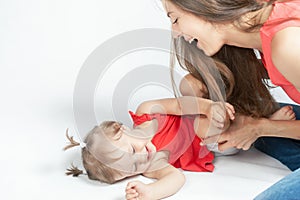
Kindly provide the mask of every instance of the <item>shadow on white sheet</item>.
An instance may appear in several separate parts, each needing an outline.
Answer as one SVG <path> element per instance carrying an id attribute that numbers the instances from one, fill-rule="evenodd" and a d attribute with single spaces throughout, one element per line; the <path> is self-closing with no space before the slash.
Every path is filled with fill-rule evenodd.
<path id="1" fill-rule="evenodd" d="M 180 191 L 167 199 L 178 200 L 184 199 L 223 200 L 242 200 L 253 199 L 255 196 L 280 179 L 290 173 L 288 169 L 276 160 L 252 148 L 248 151 L 242 151 L 236 155 L 232 156 L 226 156 L 216 157 L 215 162 L 215 169 L 213 173 L 203 172 L 201 173 L 184 171 L 186 178 L 186 183 Z M 124 190 L 128 181 L 137 179 L 147 183 L 153 181 L 142 176 L 138 176 L 127 179 L 112 185 L 104 184 L 89 180 L 86 176 L 83 176 L 78 178 L 68 177 L 62 177 L 58 178 L 65 184 L 59 183 L 61 185 L 69 185 L 61 189 L 63 194 L 71 193 L 72 199 L 80 199 L 84 198 L 93 199 L 97 199 L 101 197 L 100 199 L 104 199 L 119 200 L 124 199 Z M 77 157 L 74 163 L 79 163 L 80 161 L 77 156 L 79 152 L 68 152 L 65 156 L 74 161 L 74 157 Z M 64 161 L 67 167 L 70 164 Z M 61 176 L 63 176 L 61 171 Z"/>

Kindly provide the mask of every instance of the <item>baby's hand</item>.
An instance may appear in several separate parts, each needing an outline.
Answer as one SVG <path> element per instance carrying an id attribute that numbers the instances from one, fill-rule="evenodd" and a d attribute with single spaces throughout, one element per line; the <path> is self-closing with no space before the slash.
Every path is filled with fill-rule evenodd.
<path id="1" fill-rule="evenodd" d="M 230 121 L 231 120 L 234 120 L 235 118 L 234 113 L 235 115 L 235 110 L 233 106 L 230 104 L 226 102 L 225 105 L 226 111 L 229 116 Z"/>
<path id="2" fill-rule="evenodd" d="M 211 120 L 212 125 L 220 129 L 224 128 L 227 118 L 227 113 L 229 117 L 229 119 L 233 120 L 235 111 L 233 106 L 231 104 L 227 103 L 224 104 L 223 102 L 213 102 L 211 106 L 210 111 L 207 116 L 209 120 Z"/>
<path id="3" fill-rule="evenodd" d="M 151 199 L 151 191 L 149 191 L 148 185 L 145 184 L 139 181 L 133 181 L 128 183 L 125 191 L 126 193 L 126 199 L 129 200 L 146 200 Z"/>

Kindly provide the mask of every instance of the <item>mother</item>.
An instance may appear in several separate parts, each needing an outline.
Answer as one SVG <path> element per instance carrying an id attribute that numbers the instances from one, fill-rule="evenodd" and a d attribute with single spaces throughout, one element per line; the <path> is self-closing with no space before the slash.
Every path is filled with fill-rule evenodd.
<path id="1" fill-rule="evenodd" d="M 298 120 L 294 121 L 273 121 L 266 118 L 275 108 L 271 98 L 262 85 L 263 71 L 261 61 L 255 58 L 253 49 L 258 50 L 265 68 L 271 81 L 276 85 L 281 86 L 291 99 L 300 104 L 300 0 L 277 1 L 271 0 L 267 1 L 259 0 L 205 0 L 162 0 L 167 14 L 171 19 L 176 53 L 182 53 L 187 56 L 191 49 L 197 47 L 199 55 L 192 55 L 196 61 L 192 63 L 178 59 L 180 64 L 184 66 L 198 78 L 197 73 L 193 72 L 192 66 L 202 67 L 208 62 L 201 62 L 197 64 L 197 58 L 205 60 L 209 57 L 213 58 L 223 77 L 229 102 L 236 106 L 236 110 L 245 115 L 236 118 L 230 129 L 216 138 L 207 138 L 205 143 L 218 141 L 220 150 L 224 150 L 230 147 L 235 147 L 247 150 L 255 142 L 256 148 L 276 158 L 292 170 L 297 170 L 293 176 L 299 176 L 300 158 L 300 110 L 298 106 L 293 106 Z M 232 72 L 235 82 L 240 83 L 233 86 L 228 69 Z M 270 191 L 277 190 L 275 185 Z"/>

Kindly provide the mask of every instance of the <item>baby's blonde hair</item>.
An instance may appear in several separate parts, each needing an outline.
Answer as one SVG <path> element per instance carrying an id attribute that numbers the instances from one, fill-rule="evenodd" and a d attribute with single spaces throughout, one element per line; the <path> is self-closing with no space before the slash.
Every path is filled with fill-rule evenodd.
<path id="1" fill-rule="evenodd" d="M 120 127 L 115 122 L 111 121 L 105 121 L 100 125 L 93 128 L 87 135 L 84 141 L 86 144 L 86 146 L 82 148 L 81 152 L 82 154 L 82 159 L 83 165 L 85 169 L 89 179 L 93 180 L 97 180 L 106 183 L 111 184 L 117 182 L 116 176 L 120 175 L 120 171 L 110 167 L 106 164 L 102 162 L 98 159 L 89 151 L 92 147 L 94 142 L 95 136 L 98 136 L 100 134 L 104 134 L 109 137 L 113 136 L 119 131 Z M 83 174 L 83 170 L 81 170 L 72 164 L 70 168 L 67 169 L 66 175 L 71 175 L 75 177 L 80 176 L 78 175 Z M 69 140 L 70 144 L 63 148 L 65 150 L 69 149 L 75 146 L 79 146 L 81 144 L 75 141 L 71 135 L 71 138 L 68 134 L 68 128 L 66 134 L 67 139 Z M 102 147 L 96 147 L 100 149 Z"/>

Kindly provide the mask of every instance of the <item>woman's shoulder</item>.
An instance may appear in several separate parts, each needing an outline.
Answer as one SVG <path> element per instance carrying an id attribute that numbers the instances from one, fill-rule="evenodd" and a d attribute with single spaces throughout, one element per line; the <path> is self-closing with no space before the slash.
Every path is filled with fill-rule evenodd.
<path id="1" fill-rule="evenodd" d="M 300 26 L 298 27 L 287 27 L 277 32 L 274 36 L 272 40 L 271 46 L 272 52 L 272 60 L 276 62 L 276 60 L 281 60 L 290 59 L 291 57 L 298 56 L 299 58 L 300 46 L 300 36 L 299 38 L 300 32 Z"/>
<path id="2" fill-rule="evenodd" d="M 299 68 L 300 58 L 299 54 L 300 50 L 300 27 L 289 27 L 284 29 L 283 29 L 275 34 L 273 38 L 271 46 L 272 58 L 273 63 L 281 74 L 292 84 L 299 89 L 299 78 L 300 72 Z"/>
<path id="3" fill-rule="evenodd" d="M 266 31 L 270 32 L 276 32 L 284 28 L 292 26 L 300 26 L 300 0 L 295 0 L 291 1 L 286 1 L 274 2 L 272 10 L 267 20 L 264 24 L 262 28 Z"/>
<path id="4" fill-rule="evenodd" d="M 284 18 L 288 18 L 292 16 L 299 16 L 300 14 L 299 12 L 300 8 L 300 0 L 287 0 L 283 1 L 277 1 L 274 3 L 273 4 L 273 10 L 270 16 L 270 19 L 275 18 L 279 18 L 277 17 Z"/>

